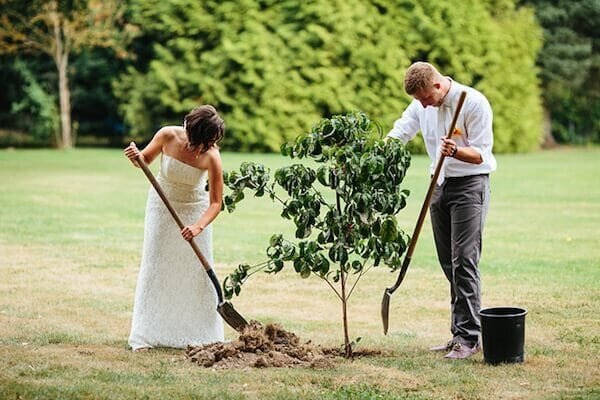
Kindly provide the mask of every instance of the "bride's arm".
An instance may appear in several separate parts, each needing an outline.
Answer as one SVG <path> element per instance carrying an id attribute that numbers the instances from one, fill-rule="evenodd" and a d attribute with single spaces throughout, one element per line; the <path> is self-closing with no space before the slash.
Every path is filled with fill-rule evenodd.
<path id="1" fill-rule="evenodd" d="M 161 153 L 164 146 L 173 136 L 173 134 L 170 128 L 164 127 L 158 130 L 148 145 L 140 152 L 134 142 L 131 142 L 129 146 L 123 150 L 125 154 L 136 167 L 139 167 L 137 160 L 138 154 L 142 156 L 145 162 L 149 164 Z"/>
<path id="2" fill-rule="evenodd" d="M 219 151 L 216 147 L 207 151 L 208 165 L 209 191 L 209 205 L 207 209 L 198 220 L 193 224 L 184 228 L 181 232 L 185 240 L 190 240 L 197 235 L 217 217 L 221 210 L 224 183 L 223 182 L 223 172 L 221 159 Z"/>

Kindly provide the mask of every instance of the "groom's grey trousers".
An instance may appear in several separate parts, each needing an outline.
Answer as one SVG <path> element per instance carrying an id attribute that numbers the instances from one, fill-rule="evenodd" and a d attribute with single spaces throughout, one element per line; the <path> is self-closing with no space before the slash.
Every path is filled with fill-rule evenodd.
<path id="1" fill-rule="evenodd" d="M 462 177 L 447 177 L 442 185 L 436 185 L 431 201 L 430 210 L 435 243 L 440 264 L 450 284 L 451 304 L 451 331 L 453 335 L 453 341 L 471 346 L 478 342 L 481 329 L 479 314 L 481 303 L 481 285 L 478 265 L 482 247 L 482 233 L 489 203 L 490 193 L 489 176 L 485 174 Z"/>

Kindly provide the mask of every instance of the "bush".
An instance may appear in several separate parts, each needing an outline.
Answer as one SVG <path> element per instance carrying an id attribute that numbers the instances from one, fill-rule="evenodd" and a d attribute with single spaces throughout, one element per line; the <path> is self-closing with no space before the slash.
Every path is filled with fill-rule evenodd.
<path id="1" fill-rule="evenodd" d="M 196 2 L 192 0 L 163 1 L 132 0 L 131 17 L 144 31 L 136 46 L 144 49 L 143 58 L 115 83 L 123 114 L 134 135 L 150 136 L 159 126 L 169 123 L 180 124 L 180 116 L 199 103 L 212 103 L 224 114 L 227 126 L 224 147 L 236 151 L 275 151 L 298 130 L 309 130 L 312 122 L 320 118 L 360 109 L 382 122 L 382 130 L 389 130 L 411 99 L 403 91 L 403 72 L 414 60 L 430 61 L 456 80 L 481 90 L 489 99 L 495 112 L 496 152 L 527 151 L 537 147 L 541 137 L 541 110 L 535 59 L 540 46 L 540 32 L 531 9 L 517 8 L 514 1 L 449 0 L 444 2 L 415 0 L 365 0 L 294 2 L 266 2 L 234 0 Z M 421 147 L 415 142 L 410 145 L 413 150 Z"/>

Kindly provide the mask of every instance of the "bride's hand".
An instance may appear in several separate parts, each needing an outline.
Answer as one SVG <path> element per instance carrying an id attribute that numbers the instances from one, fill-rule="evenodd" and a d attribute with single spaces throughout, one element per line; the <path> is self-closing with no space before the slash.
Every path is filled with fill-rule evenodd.
<path id="1" fill-rule="evenodd" d="M 195 225 L 193 225 L 195 224 L 184 227 L 181 231 L 182 237 L 187 241 L 191 240 L 201 232 L 202 232 L 203 228 Z"/>
<path id="2" fill-rule="evenodd" d="M 128 147 L 124 149 L 124 153 L 128 158 L 135 166 L 139 166 L 137 160 L 138 157 L 140 153 L 139 149 L 137 147 L 134 142 L 131 142 Z"/>

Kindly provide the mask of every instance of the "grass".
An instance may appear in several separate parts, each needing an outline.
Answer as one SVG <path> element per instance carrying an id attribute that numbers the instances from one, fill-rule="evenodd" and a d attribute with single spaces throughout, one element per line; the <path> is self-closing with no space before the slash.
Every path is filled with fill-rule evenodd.
<path id="1" fill-rule="evenodd" d="M 381 295 L 396 277 L 383 269 L 372 270 L 357 288 L 349 305 L 351 337 L 363 337 L 359 347 L 382 350 L 381 355 L 338 361 L 334 368 L 215 371 L 190 365 L 178 350 L 160 350 L 133 355 L 127 348 L 132 303 L 142 244 L 144 206 L 148 185 L 140 170 L 129 167 L 119 150 L 2 150 L 0 159 L 0 399 L 62 398 L 119 399 L 133 398 L 264 399 L 596 399 L 600 397 L 600 316 L 600 148 L 565 148 L 524 155 L 499 155 L 499 169 L 492 177 L 492 201 L 485 234 L 482 264 L 484 306 L 514 305 L 526 308 L 526 363 L 495 366 L 485 365 L 480 354 L 465 362 L 448 362 L 426 348 L 448 339 L 448 289 L 436 260 L 429 224 L 424 227 L 405 282 L 392 298 L 389 336 L 383 336 L 379 314 Z M 340 308 L 332 293 L 317 279 L 302 280 L 288 271 L 275 276 L 256 275 L 233 302 L 242 315 L 264 322 L 278 322 L 305 340 L 331 347 L 342 344 Z M 233 215 L 221 214 L 214 224 L 214 246 L 217 271 L 221 279 L 241 262 L 260 262 L 271 234 L 281 232 L 291 237 L 293 228 L 279 217 L 279 208 L 264 199 L 247 199 Z M 400 226 L 411 233 L 427 186 L 427 159 L 416 155 L 405 182 L 411 193 L 408 206 L 398 216 Z M 273 169 L 287 162 L 277 155 L 223 154 L 225 169 L 233 169 L 246 160 L 262 161 Z M 227 327 L 228 339 L 236 335 Z"/>

